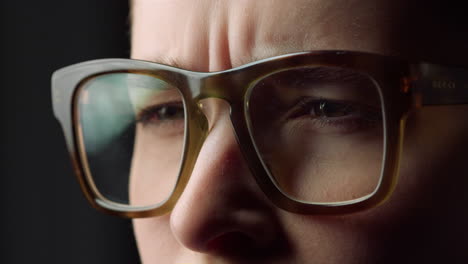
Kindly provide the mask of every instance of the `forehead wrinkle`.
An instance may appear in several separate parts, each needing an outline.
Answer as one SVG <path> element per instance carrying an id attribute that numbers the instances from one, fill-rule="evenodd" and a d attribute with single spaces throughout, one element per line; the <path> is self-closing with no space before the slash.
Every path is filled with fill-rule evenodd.
<path id="1" fill-rule="evenodd" d="M 281 54 L 305 50 L 303 46 L 305 39 L 317 34 L 315 18 L 315 12 L 311 12 L 311 8 L 316 1 L 295 1 L 294 4 L 288 5 L 276 5 L 272 4 L 267 8 L 260 11 L 258 15 L 257 25 L 257 32 L 255 41 L 255 45 L 252 58 L 256 60 Z M 282 1 L 271 1 L 274 3 Z M 313 43 L 313 41 L 306 41 L 309 43 Z"/>
<path id="2" fill-rule="evenodd" d="M 277 18 L 282 17 L 281 9 L 276 8 L 274 0 L 268 1 L 268 5 L 264 5 L 265 2 L 240 0 L 228 6 L 227 17 L 226 21 L 228 25 L 227 29 L 228 33 L 224 41 L 227 41 L 228 45 L 226 49 L 229 53 L 230 67 L 237 67 L 251 62 L 278 55 L 304 50 L 298 47 L 301 41 L 292 40 L 291 36 L 296 37 L 298 34 L 291 33 L 298 30 L 294 27 L 284 31 L 281 26 L 285 19 L 272 19 L 272 17 Z M 293 6 L 287 16 L 293 13 L 302 8 Z"/>
<path id="3" fill-rule="evenodd" d="M 389 27 L 392 23 L 394 9 L 389 8 L 391 1 L 383 0 L 364 1 L 358 0 L 338 0 L 334 1 L 312 0 L 297 0 L 292 4 L 283 6 L 279 9 L 271 8 L 258 15 L 258 33 L 255 38 L 257 44 L 253 53 L 255 59 L 259 59 L 292 52 L 315 50 L 346 50 L 363 51 L 387 54 L 390 52 Z"/>
<path id="4" fill-rule="evenodd" d="M 229 26 L 229 2 L 227 8 L 220 3 L 224 3 L 224 1 L 215 1 L 210 8 L 210 18 L 208 24 L 208 33 L 207 35 L 209 63 L 208 70 L 211 71 L 215 71 L 227 69 L 232 68 L 230 52 Z"/>
<path id="5" fill-rule="evenodd" d="M 270 0 L 268 5 L 265 6 L 256 1 L 250 1 L 257 3 L 249 6 L 252 11 L 253 21 L 244 20 L 245 24 L 245 35 L 250 37 L 247 43 L 248 48 L 244 49 L 233 57 L 233 66 L 237 66 L 266 58 L 284 54 L 302 51 L 315 50 L 334 49 L 333 39 L 339 34 L 327 29 L 326 25 L 328 21 L 333 20 L 331 24 L 336 25 L 343 20 L 339 14 L 339 9 L 329 1 L 305 0 L 296 0 L 293 4 L 281 5 L 282 0 Z M 251 14 L 247 12 L 243 14 Z"/>
<path id="6" fill-rule="evenodd" d="M 185 69 L 185 68 L 182 62 L 179 61 L 179 59 L 173 57 L 165 56 L 147 56 L 141 60 L 149 61 L 155 63 L 173 67 L 181 69 Z"/>
<path id="7" fill-rule="evenodd" d="M 133 16 L 132 25 L 132 58 L 152 61 L 192 70 L 202 70 L 207 64 L 207 49 L 205 48 L 207 36 L 206 27 L 207 23 L 206 18 L 206 13 L 209 8 L 203 6 L 208 1 L 170 1 L 136 0 L 132 7 Z"/>
<path id="8" fill-rule="evenodd" d="M 177 55 L 181 56 L 180 62 L 190 70 L 195 71 L 207 71 L 210 63 L 209 52 L 210 40 L 209 40 L 211 20 L 210 17 L 214 11 L 208 1 L 200 0 L 192 1 L 194 8 L 200 12 L 193 12 L 187 11 L 188 13 L 184 22 L 183 29 L 183 33 L 181 36 L 180 51 L 171 57 L 175 59 Z M 174 43 L 172 45 L 176 47 L 179 45 Z M 191 7 L 185 7 L 190 11 Z"/>
<path id="9" fill-rule="evenodd" d="M 258 23 L 254 20 L 259 16 L 256 14 L 258 7 L 258 1 L 248 1 L 238 1 L 243 4 L 233 5 L 229 8 L 228 31 L 229 54 L 232 67 L 237 67 L 246 64 L 255 60 L 253 56 L 253 50 L 256 44 L 255 40 L 258 28 Z M 241 18 L 240 20 L 236 20 L 233 18 Z"/>
<path id="10" fill-rule="evenodd" d="M 368 29 L 378 27 L 367 22 L 375 20 L 375 11 L 381 5 L 382 1 L 365 5 L 356 5 L 354 1 L 294 0 L 285 4 L 284 0 L 255 1 L 249 0 L 228 1 L 224 0 L 207 0 L 177 1 L 155 1 L 150 5 L 140 9 L 140 14 L 146 12 L 147 18 L 138 20 L 138 12 L 134 19 L 134 28 L 140 31 L 139 41 L 133 41 L 134 47 L 132 54 L 134 58 L 157 61 L 181 68 L 197 71 L 215 71 L 224 70 L 269 57 L 289 53 L 308 50 L 328 50 L 332 49 L 355 50 L 381 53 L 382 48 L 376 47 L 375 33 Z M 140 0 L 135 3 L 149 3 L 145 0 Z M 350 9 L 357 11 L 350 13 Z M 149 42 L 149 45 L 141 42 Z M 147 35 L 142 35 L 142 31 Z"/>
<path id="11" fill-rule="evenodd" d="M 210 21 L 209 34 L 209 40 L 210 70 L 217 71 L 239 66 L 254 61 L 282 54 L 304 50 L 300 48 L 303 38 L 300 34 L 295 34 L 290 31 L 298 31 L 296 27 L 284 29 L 281 26 L 284 20 L 278 19 L 270 19 L 273 17 L 281 17 L 282 14 L 277 12 L 283 10 L 276 7 L 273 0 L 267 1 L 268 5 L 260 1 L 240 0 L 238 1 L 215 1 L 211 9 L 217 11 Z M 288 17 L 291 13 L 295 13 L 302 8 L 292 5 Z M 270 27 L 264 27 L 263 24 L 268 24 Z M 227 3 L 225 6 L 219 3 Z M 268 37 L 274 35 L 274 37 Z"/>

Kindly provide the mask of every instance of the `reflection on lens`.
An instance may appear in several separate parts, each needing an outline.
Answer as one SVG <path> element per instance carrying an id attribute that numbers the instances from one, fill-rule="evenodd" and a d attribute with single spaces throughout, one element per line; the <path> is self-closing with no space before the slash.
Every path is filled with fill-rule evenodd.
<path id="1" fill-rule="evenodd" d="M 183 150 L 185 130 L 185 112 L 183 99 L 178 89 L 164 81 L 153 76 L 130 73 L 111 73 L 91 78 L 79 88 L 77 103 L 80 125 L 80 139 L 83 152 L 89 167 L 89 172 L 98 191 L 103 198 L 109 201 L 125 205 L 138 206 L 152 206 L 165 201 L 173 191 L 180 169 Z"/>
<path id="2" fill-rule="evenodd" d="M 261 80 L 251 89 L 249 99 L 249 129 L 257 151 L 265 168 L 278 187 L 291 198 L 307 202 L 324 203 L 342 202 L 365 197 L 375 191 L 380 181 L 384 146 L 382 106 L 378 87 L 368 76 L 350 70 L 330 67 L 310 67 L 288 70 L 273 74 Z"/>

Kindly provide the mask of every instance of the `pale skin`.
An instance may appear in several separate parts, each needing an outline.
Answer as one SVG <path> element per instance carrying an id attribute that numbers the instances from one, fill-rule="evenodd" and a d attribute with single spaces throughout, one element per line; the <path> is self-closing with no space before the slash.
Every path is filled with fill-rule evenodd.
<path id="1" fill-rule="evenodd" d="M 414 113 L 409 118 L 399 183 L 393 196 L 383 206 L 354 214 L 337 216 L 301 215 L 281 210 L 272 204 L 256 184 L 238 148 L 230 121 L 227 106 L 213 100 L 210 121 L 212 128 L 203 146 L 187 187 L 170 214 L 158 217 L 134 220 L 135 233 L 142 262 L 146 264 L 159 263 L 337 263 L 454 262 L 468 259 L 465 249 L 468 242 L 466 203 L 468 199 L 466 192 L 460 186 L 468 186 L 466 159 L 468 155 L 467 122 L 468 110 L 466 106 L 424 108 Z M 409 23 L 411 29 L 411 20 L 400 14 L 395 1 L 290 0 L 286 1 L 252 0 L 226 1 L 206 0 L 200 1 L 134 0 L 132 15 L 132 58 L 159 62 L 195 71 L 221 71 L 263 58 L 304 50 L 353 50 L 459 64 L 468 58 L 466 51 L 456 54 L 452 50 L 468 46 L 466 42 L 450 41 L 454 36 L 446 35 L 444 44 L 426 42 L 430 37 L 422 33 L 413 39 L 400 28 L 402 24 Z M 421 41 L 425 49 L 415 49 Z"/>

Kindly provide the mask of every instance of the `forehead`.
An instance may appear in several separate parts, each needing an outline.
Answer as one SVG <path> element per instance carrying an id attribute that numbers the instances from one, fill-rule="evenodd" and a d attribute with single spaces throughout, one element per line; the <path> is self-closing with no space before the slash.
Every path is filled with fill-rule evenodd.
<path id="1" fill-rule="evenodd" d="M 421 53 L 436 54 L 430 49 L 437 44 L 433 41 L 426 41 L 417 46 L 418 38 L 411 39 L 415 32 L 407 32 L 411 21 L 407 15 L 409 11 L 401 8 L 410 7 L 395 0 L 257 0 L 201 0 L 197 1 L 187 0 L 134 0 L 132 8 L 132 58 L 156 61 L 192 70 L 207 71 L 221 70 L 238 66 L 255 60 L 292 52 L 308 50 L 328 50 L 333 49 L 362 51 L 419 58 Z M 426 27 L 432 27 L 425 22 Z"/>

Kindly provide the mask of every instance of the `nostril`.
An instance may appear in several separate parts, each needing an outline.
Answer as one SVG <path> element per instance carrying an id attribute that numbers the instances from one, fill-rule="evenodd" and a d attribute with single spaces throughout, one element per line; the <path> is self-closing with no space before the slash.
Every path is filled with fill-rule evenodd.
<path id="1" fill-rule="evenodd" d="M 246 234 L 245 233 L 236 231 L 237 232 L 228 232 L 218 236 L 211 240 L 207 244 L 206 251 L 214 255 L 223 256 L 228 256 L 234 258 L 243 258 L 254 255 L 258 250 L 261 250 L 261 246 L 256 243 L 255 240 Z"/>

